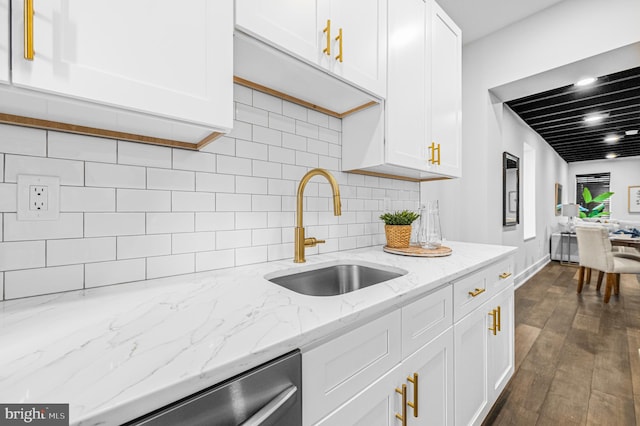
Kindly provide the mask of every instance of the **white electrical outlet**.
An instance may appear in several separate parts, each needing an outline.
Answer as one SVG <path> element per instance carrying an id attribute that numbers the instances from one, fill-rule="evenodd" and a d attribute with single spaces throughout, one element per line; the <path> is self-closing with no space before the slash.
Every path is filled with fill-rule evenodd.
<path id="1" fill-rule="evenodd" d="M 21 221 L 55 220 L 59 220 L 59 178 L 51 176 L 17 175 L 17 219 Z"/>

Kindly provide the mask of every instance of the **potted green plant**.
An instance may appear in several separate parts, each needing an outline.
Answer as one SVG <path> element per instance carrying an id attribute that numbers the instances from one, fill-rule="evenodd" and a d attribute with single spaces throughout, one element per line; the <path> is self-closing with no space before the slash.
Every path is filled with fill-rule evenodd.
<path id="1" fill-rule="evenodd" d="M 411 224 L 421 216 L 414 212 L 407 210 L 402 211 L 391 212 L 380 215 L 380 219 L 384 221 L 385 225 L 385 233 L 388 247 L 393 248 L 404 248 L 409 247 L 411 232 Z"/>
<path id="2" fill-rule="evenodd" d="M 584 187 L 583 192 L 583 198 L 586 206 L 579 205 L 579 218 L 593 218 L 605 216 L 609 216 L 610 212 L 603 211 L 605 207 L 604 201 L 610 198 L 615 192 L 605 192 L 593 198 L 590 190 L 586 187 Z M 589 208 L 589 205 L 599 203 L 592 208 Z"/>

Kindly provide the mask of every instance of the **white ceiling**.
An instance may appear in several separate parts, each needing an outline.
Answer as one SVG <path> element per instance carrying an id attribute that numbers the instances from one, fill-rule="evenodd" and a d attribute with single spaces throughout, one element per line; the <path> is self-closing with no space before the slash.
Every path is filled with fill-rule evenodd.
<path id="1" fill-rule="evenodd" d="M 476 40 L 551 6 L 563 0 L 437 0 L 438 4 L 443 8 L 462 30 L 463 34 L 463 44 Z"/>

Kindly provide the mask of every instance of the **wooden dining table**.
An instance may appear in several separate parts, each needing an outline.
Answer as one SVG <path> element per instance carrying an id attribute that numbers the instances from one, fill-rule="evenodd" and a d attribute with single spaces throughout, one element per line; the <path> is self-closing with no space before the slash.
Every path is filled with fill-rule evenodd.
<path id="1" fill-rule="evenodd" d="M 610 241 L 613 246 L 621 246 L 632 247 L 640 249 L 640 237 L 636 237 L 634 238 L 629 236 L 625 234 L 610 234 Z"/>

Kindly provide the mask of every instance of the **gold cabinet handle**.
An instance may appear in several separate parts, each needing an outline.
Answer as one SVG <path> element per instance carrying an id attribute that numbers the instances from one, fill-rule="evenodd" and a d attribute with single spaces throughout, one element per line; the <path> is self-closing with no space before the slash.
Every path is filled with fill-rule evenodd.
<path id="1" fill-rule="evenodd" d="M 476 288 L 475 291 L 469 291 L 468 294 L 473 297 L 475 297 L 482 293 L 486 291 L 486 289 L 484 288 Z"/>
<path id="2" fill-rule="evenodd" d="M 419 390 L 418 389 L 419 385 L 418 384 L 418 374 L 414 373 L 412 378 L 411 376 L 407 377 L 408 381 L 413 384 L 413 401 L 407 403 L 409 407 L 411 407 L 413 410 L 414 417 L 417 418 L 418 416 L 418 403 L 419 399 L 418 394 Z"/>
<path id="3" fill-rule="evenodd" d="M 331 20 L 329 19 L 328 18 L 326 27 L 323 29 L 323 33 L 326 33 L 326 46 L 323 50 L 323 51 L 327 56 L 331 56 Z"/>
<path id="4" fill-rule="evenodd" d="M 501 308 L 499 305 L 496 310 L 497 314 L 497 331 L 501 331 Z"/>
<path id="5" fill-rule="evenodd" d="M 435 156 L 435 142 L 431 142 L 433 143 L 428 147 L 428 149 L 430 152 L 430 159 L 427 161 L 431 164 L 435 164 L 436 163 Z"/>
<path id="6" fill-rule="evenodd" d="M 501 279 L 505 279 L 511 276 L 512 274 L 508 272 L 505 272 L 499 275 L 500 280 Z"/>
<path id="7" fill-rule="evenodd" d="M 34 48 L 33 31 L 34 15 L 33 0 L 24 0 L 24 58 L 27 60 L 34 60 Z"/>
<path id="8" fill-rule="evenodd" d="M 402 414 L 395 413 L 395 417 L 398 419 L 402 422 L 402 426 L 406 426 L 407 424 L 407 393 L 406 384 L 402 384 L 402 388 L 396 388 L 395 391 L 400 394 L 402 395 Z"/>
<path id="9" fill-rule="evenodd" d="M 437 144 L 437 148 L 434 149 L 437 151 L 437 159 L 435 163 L 438 165 L 442 164 L 441 163 L 441 158 L 440 156 L 441 152 L 441 148 L 440 144 Z"/>
<path id="10" fill-rule="evenodd" d="M 488 329 L 493 332 L 494 337 L 497 333 L 497 325 L 496 321 L 497 313 L 496 309 L 493 309 L 492 311 L 487 314 L 491 316 L 492 316 L 492 320 L 493 326 L 489 328 Z"/>
<path id="11" fill-rule="evenodd" d="M 339 54 L 337 55 L 335 59 L 339 61 L 341 64 L 343 61 L 343 30 L 341 27 L 339 30 L 339 35 L 334 39 L 339 42 Z"/>

